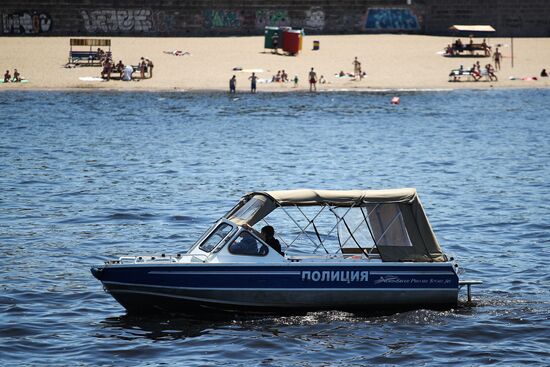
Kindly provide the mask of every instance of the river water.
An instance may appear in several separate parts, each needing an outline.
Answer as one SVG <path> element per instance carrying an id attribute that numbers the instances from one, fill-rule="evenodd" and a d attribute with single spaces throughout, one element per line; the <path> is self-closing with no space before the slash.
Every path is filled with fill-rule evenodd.
<path id="1" fill-rule="evenodd" d="M 392 106 L 390 93 L 244 94 L 235 98 L 222 94 L 83 92 L 0 92 L 0 361 L 2 365 L 105 365 L 266 366 L 463 365 L 548 365 L 550 361 L 550 238 L 550 90 L 484 90 L 402 92 L 400 105 Z M 225 319 L 197 319 L 167 316 L 129 317 L 90 274 L 89 267 L 121 254 L 184 252 L 210 224 L 234 205 L 242 194 L 254 190 L 301 188 L 391 188 L 416 187 L 444 251 L 456 257 L 464 271 L 463 278 L 483 280 L 484 284 L 474 288 L 475 307 L 463 305 L 448 311 L 419 310 L 383 316 L 358 316 L 336 312 L 323 312 L 291 317 L 232 317 Z"/>

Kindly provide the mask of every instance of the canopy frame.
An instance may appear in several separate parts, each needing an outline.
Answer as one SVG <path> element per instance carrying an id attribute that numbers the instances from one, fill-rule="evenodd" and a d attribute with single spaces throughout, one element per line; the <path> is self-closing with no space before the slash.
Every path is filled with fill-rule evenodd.
<path id="1" fill-rule="evenodd" d="M 268 223 L 265 219 L 274 209 L 280 209 L 300 231 L 291 241 L 285 240 L 279 233 L 278 236 L 289 250 L 301 237 L 314 245 L 313 254 L 322 248 L 326 254 L 330 254 L 325 244 L 334 231 L 338 230 L 338 246 L 343 255 L 346 244 L 353 241 L 368 260 L 376 250 L 382 261 L 401 261 L 442 262 L 447 260 L 436 239 L 415 189 L 399 189 L 395 190 L 294 190 L 255 192 L 245 195 L 241 200 L 225 217 L 238 225 L 252 226 L 260 221 Z M 315 221 L 328 207 L 337 221 L 326 234 L 320 234 Z M 302 224 L 289 211 L 287 207 L 294 207 L 307 221 Z M 359 209 L 362 213 L 353 214 L 354 226 L 350 226 L 346 217 L 352 209 Z M 367 246 L 361 244 L 356 237 L 356 232 L 365 226 L 367 230 L 363 231 L 361 241 L 369 241 Z M 319 210 L 307 214 L 301 207 L 312 207 L 319 206 Z M 317 242 L 308 230 L 311 226 L 315 232 Z M 346 209 L 343 214 L 335 212 L 336 208 Z M 381 245 L 377 239 L 384 239 Z M 328 223 L 323 221 L 326 230 Z"/>

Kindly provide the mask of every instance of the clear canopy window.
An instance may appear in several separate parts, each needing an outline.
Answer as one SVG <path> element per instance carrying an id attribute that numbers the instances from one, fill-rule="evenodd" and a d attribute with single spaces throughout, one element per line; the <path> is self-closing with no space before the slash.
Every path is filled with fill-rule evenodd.
<path id="1" fill-rule="evenodd" d="M 203 241 L 199 248 L 203 251 L 207 252 L 211 252 L 219 244 L 230 234 L 233 228 L 232 226 L 226 223 L 221 223 L 208 237 L 205 241 Z"/>

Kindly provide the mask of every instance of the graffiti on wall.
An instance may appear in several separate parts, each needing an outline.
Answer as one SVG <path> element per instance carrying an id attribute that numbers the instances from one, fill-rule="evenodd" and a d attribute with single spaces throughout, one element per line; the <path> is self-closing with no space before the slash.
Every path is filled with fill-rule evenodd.
<path id="1" fill-rule="evenodd" d="M 305 12 L 305 16 L 304 27 L 309 29 L 316 30 L 323 30 L 325 26 L 325 14 L 321 7 L 313 7 Z"/>
<path id="2" fill-rule="evenodd" d="M 147 32 L 154 31 L 153 27 L 152 12 L 147 9 L 129 9 L 125 10 L 105 10 L 81 11 L 81 15 L 84 22 L 84 27 L 86 31 L 90 33 L 103 32 Z"/>
<path id="3" fill-rule="evenodd" d="M 224 10 L 216 9 L 214 10 L 206 10 L 204 13 L 204 26 L 207 28 L 237 28 L 241 26 L 241 16 L 238 11 L 234 10 Z"/>
<path id="4" fill-rule="evenodd" d="M 164 33 L 169 33 L 173 31 L 176 27 L 176 15 L 168 13 L 164 11 L 156 11 L 158 12 L 153 12 L 152 16 L 154 31 Z"/>
<path id="5" fill-rule="evenodd" d="M 260 9 L 256 11 L 255 18 L 255 24 L 257 29 L 262 29 L 266 26 L 285 26 L 290 24 L 290 18 L 287 10 Z"/>
<path id="6" fill-rule="evenodd" d="M 2 32 L 5 34 L 36 34 L 48 32 L 51 30 L 52 21 L 49 15 L 45 13 L 39 13 L 35 11 L 33 12 L 27 12 L 7 14 L 2 14 Z"/>
<path id="7" fill-rule="evenodd" d="M 365 30 L 420 30 L 420 23 L 416 15 L 409 8 L 368 8 L 365 26 Z"/>

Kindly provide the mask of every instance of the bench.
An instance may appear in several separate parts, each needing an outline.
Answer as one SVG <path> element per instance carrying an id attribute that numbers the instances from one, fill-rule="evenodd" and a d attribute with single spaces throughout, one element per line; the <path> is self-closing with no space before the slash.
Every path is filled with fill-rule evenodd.
<path id="1" fill-rule="evenodd" d="M 69 64 L 79 64 L 83 62 L 90 65 L 96 64 L 100 66 L 101 62 L 99 55 L 97 51 L 70 51 L 69 56 Z"/>
<path id="2" fill-rule="evenodd" d="M 473 74 L 468 70 L 452 69 L 449 75 L 449 82 L 455 82 L 462 81 L 460 80 L 465 77 L 466 81 L 478 81 L 482 79 L 480 78 L 479 80 L 475 80 Z M 490 76 L 487 70 L 482 68 L 481 73 L 481 77 L 486 81 L 490 81 Z"/>
<path id="3" fill-rule="evenodd" d="M 70 41 L 70 48 L 68 60 L 66 67 L 79 66 L 79 65 L 92 66 L 101 66 L 103 56 L 111 58 L 111 39 L 100 39 L 72 38 Z M 108 51 L 105 54 L 98 52 L 100 47 L 108 47 Z M 74 50 L 73 47 L 86 47 L 89 49 L 81 50 Z"/>
<path id="4" fill-rule="evenodd" d="M 444 56 L 448 57 L 459 56 L 464 56 L 487 57 L 491 56 L 491 47 L 486 44 L 466 44 L 459 47 L 455 44 L 452 45 L 450 50 L 446 48 Z M 475 53 L 475 51 L 483 51 L 482 55 Z M 462 52 L 469 52 L 471 55 L 463 55 Z"/>

